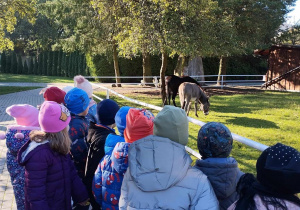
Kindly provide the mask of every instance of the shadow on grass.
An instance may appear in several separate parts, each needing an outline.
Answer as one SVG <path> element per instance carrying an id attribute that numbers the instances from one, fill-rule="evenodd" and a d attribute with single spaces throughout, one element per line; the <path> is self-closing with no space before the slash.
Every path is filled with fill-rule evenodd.
<path id="1" fill-rule="evenodd" d="M 230 113 L 249 113 L 258 110 L 267 109 L 280 108 L 284 108 L 295 105 L 300 103 L 300 94 L 298 93 L 277 92 L 273 93 L 264 92 L 260 94 L 246 95 L 242 95 L 220 96 L 216 96 L 212 97 L 211 103 L 211 107 L 215 112 Z"/>
<path id="2" fill-rule="evenodd" d="M 243 126 L 247 127 L 260 128 L 274 128 L 278 129 L 279 127 L 273 122 L 265 120 L 260 119 L 256 119 L 245 117 L 238 117 L 236 118 L 228 119 L 225 121 L 231 124 Z"/>
<path id="3" fill-rule="evenodd" d="M 220 105 L 212 105 L 212 108 L 214 112 L 225 113 L 250 113 L 254 110 L 252 109 L 247 107 L 237 106 L 227 105 L 229 106 L 225 105 L 224 106 Z"/>

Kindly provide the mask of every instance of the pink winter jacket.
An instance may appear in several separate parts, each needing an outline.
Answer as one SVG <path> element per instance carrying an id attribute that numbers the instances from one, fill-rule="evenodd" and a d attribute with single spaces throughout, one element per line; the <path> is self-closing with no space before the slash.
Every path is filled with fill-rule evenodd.
<path id="1" fill-rule="evenodd" d="M 256 205 L 257 209 L 262 210 L 276 210 L 274 207 L 269 205 L 268 208 L 268 209 L 266 207 L 263 203 L 261 199 L 257 194 L 254 198 Z M 286 205 L 288 210 L 299 210 L 300 208 L 300 207 L 293 203 L 289 201 L 284 201 Z M 232 204 L 227 210 L 234 210 L 235 208 L 236 202 Z"/>

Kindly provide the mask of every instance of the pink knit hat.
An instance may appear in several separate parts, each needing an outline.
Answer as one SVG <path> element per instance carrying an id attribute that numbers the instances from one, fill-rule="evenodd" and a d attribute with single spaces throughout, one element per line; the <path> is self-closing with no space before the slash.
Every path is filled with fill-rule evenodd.
<path id="1" fill-rule="evenodd" d="M 39 126 L 38 117 L 39 113 L 38 109 L 30 105 L 26 104 L 17 104 L 6 108 L 6 113 L 15 118 L 16 123 L 19 125 L 26 126 Z"/>
<path id="2" fill-rule="evenodd" d="M 50 133 L 54 133 L 62 131 L 69 123 L 71 119 L 69 110 L 64 106 L 53 101 L 45 101 L 41 106 L 39 116 L 39 121 L 41 128 L 42 131 Z"/>
<path id="3" fill-rule="evenodd" d="M 93 90 L 91 83 L 86 79 L 82 76 L 80 75 L 78 75 L 74 77 L 74 86 L 85 91 L 88 94 L 89 98 L 92 98 Z"/>

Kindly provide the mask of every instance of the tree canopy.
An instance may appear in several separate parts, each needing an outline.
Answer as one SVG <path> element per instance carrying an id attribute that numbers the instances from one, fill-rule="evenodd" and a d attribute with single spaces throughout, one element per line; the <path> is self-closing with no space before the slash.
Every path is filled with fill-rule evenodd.
<path id="1" fill-rule="evenodd" d="M 35 9 L 36 1 L 37 0 L 15 0 L 11 1 L 5 0 L 1 0 L 0 3 L 0 51 L 11 49 L 12 50 L 14 46 L 14 44 L 7 36 L 6 38 L 6 33 L 12 33 L 14 30 L 17 23 L 17 18 L 26 18 L 28 19 L 30 23 L 34 23 L 35 19 L 36 7 Z"/>

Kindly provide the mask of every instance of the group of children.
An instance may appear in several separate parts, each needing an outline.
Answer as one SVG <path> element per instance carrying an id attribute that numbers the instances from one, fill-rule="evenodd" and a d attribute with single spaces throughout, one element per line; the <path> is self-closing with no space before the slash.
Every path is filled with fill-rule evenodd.
<path id="1" fill-rule="evenodd" d="M 155 117 L 149 110 L 124 106 L 120 108 L 114 100 L 106 99 L 97 104 L 92 100 L 92 86 L 83 76 L 75 76 L 75 87 L 68 89 L 67 93 L 56 87 L 47 88 L 43 92 L 45 101 L 38 109 L 29 105 L 14 105 L 7 108 L 6 112 L 16 119 L 16 125 L 9 126 L 6 135 L 6 141 L 8 149 L 7 162 L 17 203 L 18 209 L 35 210 L 89 209 L 91 204 L 93 210 L 126 209 L 228 209 L 300 209 L 300 199 L 295 195 L 300 192 L 300 153 L 295 149 L 281 144 L 277 144 L 266 149 L 257 160 L 257 177 L 240 171 L 236 160 L 230 156 L 233 142 L 231 133 L 225 125 L 213 122 L 207 123 L 198 132 L 197 146 L 202 159 L 196 161 L 195 167 L 191 166 L 192 160 L 185 150 L 189 136 L 187 115 L 182 109 L 172 106 L 165 106 Z"/>

